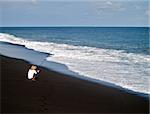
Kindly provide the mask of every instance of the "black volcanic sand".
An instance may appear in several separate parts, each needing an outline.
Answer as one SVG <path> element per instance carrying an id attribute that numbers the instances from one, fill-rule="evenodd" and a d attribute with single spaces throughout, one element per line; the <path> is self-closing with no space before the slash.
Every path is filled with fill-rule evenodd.
<path id="1" fill-rule="evenodd" d="M 135 94 L 131 94 L 126 92 L 122 90 L 119 90 L 115 88 L 108 87 L 104 85 L 94 83 L 76 78 L 65 75 L 40 67 L 41 72 L 39 75 L 39 82 L 33 82 L 28 80 L 26 75 L 30 65 L 28 62 L 21 60 L 5 57 L 1 55 L 1 112 L 4 113 L 143 113 L 149 113 L 149 102 L 148 98 L 140 97 Z"/>

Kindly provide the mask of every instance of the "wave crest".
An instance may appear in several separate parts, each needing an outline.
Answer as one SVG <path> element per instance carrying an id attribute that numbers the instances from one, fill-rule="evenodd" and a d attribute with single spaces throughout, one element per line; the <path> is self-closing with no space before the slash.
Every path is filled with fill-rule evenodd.
<path id="1" fill-rule="evenodd" d="M 129 89 L 136 91 L 150 94 L 149 82 L 150 78 L 150 55 L 146 55 L 131 53 L 127 53 L 122 50 L 104 49 L 93 47 L 81 46 L 77 46 L 65 44 L 60 44 L 49 42 L 45 42 L 31 41 L 12 35 L 8 34 L 0 33 L 0 41 L 5 42 L 11 43 L 13 44 L 24 45 L 26 48 L 35 50 L 41 52 L 53 54 L 53 56 L 47 57 L 48 62 L 49 61 L 53 61 L 61 63 L 67 65 L 69 69 L 81 75 L 85 76 L 99 80 L 101 80 L 115 84 L 123 87 Z"/>

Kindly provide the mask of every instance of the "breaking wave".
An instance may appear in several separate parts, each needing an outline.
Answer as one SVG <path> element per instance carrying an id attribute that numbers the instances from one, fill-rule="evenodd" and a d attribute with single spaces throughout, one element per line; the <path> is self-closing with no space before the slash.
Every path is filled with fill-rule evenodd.
<path id="1" fill-rule="evenodd" d="M 82 76 L 89 77 L 94 79 L 103 81 L 107 82 L 138 92 L 146 93 L 150 94 L 149 81 L 150 83 L 150 55 L 139 54 L 131 53 L 127 53 L 122 50 L 105 49 L 93 47 L 81 46 L 77 46 L 66 44 L 60 44 L 49 42 L 44 42 L 27 40 L 13 35 L 8 34 L 0 33 L 0 41 L 20 45 L 24 45 L 26 48 L 41 52 L 48 53 L 53 55 L 46 58 L 47 61 L 52 61 L 64 64 L 72 71 L 77 73 Z"/>

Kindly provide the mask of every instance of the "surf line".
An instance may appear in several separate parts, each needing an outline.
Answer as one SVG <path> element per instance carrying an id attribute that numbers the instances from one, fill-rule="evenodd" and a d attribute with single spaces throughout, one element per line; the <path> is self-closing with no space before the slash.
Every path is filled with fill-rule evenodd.
<path id="1" fill-rule="evenodd" d="M 47 57 L 54 55 L 55 54 L 48 54 L 47 52 L 47 56 L 43 59 L 41 61 L 39 65 L 40 67 L 43 63 L 44 65 L 44 61 L 45 62 Z"/>

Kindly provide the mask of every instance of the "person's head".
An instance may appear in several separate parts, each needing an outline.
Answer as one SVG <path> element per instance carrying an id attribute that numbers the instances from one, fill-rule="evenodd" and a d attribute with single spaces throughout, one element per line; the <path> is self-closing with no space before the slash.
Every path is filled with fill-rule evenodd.
<path id="1" fill-rule="evenodd" d="M 31 70 L 36 70 L 37 66 L 33 65 L 31 66 Z"/>

